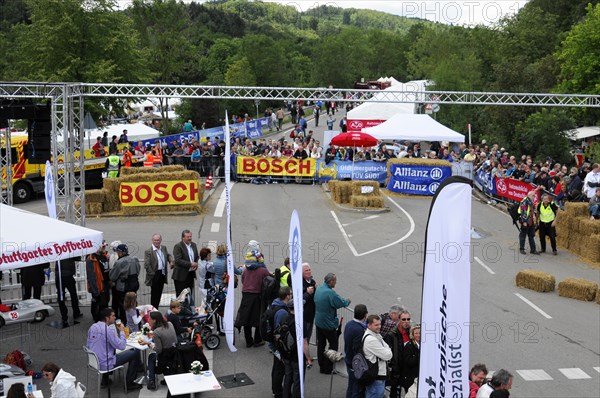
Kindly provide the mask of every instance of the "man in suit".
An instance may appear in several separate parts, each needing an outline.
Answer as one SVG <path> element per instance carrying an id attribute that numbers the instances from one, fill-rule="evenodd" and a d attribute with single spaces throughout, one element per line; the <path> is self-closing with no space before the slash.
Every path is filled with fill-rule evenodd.
<path id="1" fill-rule="evenodd" d="M 186 288 L 189 287 L 193 298 L 195 289 L 194 280 L 196 277 L 196 271 L 198 267 L 198 260 L 199 258 L 197 246 L 192 240 L 192 233 L 188 230 L 184 230 L 182 233 L 182 240 L 174 246 L 173 253 L 174 261 L 173 278 L 177 296 Z"/>
<path id="2" fill-rule="evenodd" d="M 162 236 L 157 233 L 152 236 L 152 246 L 145 251 L 144 260 L 144 265 L 146 272 L 145 286 L 151 286 L 151 305 L 158 309 L 164 286 L 168 281 L 168 273 L 169 265 L 172 269 L 174 265 L 173 256 L 169 254 L 166 246 L 162 245 Z"/>

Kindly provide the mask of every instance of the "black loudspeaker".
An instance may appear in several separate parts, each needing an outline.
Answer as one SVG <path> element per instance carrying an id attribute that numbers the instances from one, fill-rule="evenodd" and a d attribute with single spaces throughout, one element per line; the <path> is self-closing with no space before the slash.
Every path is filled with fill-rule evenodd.
<path id="1" fill-rule="evenodd" d="M 51 139 L 52 127 L 50 107 L 48 106 L 38 106 L 36 108 L 34 118 L 28 120 L 28 141 L 26 151 L 26 156 L 30 164 L 44 164 L 51 159 Z"/>

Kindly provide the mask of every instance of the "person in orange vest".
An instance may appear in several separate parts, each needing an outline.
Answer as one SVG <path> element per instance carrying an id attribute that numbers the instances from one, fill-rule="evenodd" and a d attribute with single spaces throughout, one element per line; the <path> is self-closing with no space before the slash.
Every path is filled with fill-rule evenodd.
<path id="1" fill-rule="evenodd" d="M 125 146 L 123 150 L 123 155 L 122 164 L 123 166 L 128 168 L 131 167 L 133 158 L 132 154 L 128 146 Z"/>
<path id="2" fill-rule="evenodd" d="M 146 152 L 143 162 L 143 166 L 146 167 L 154 167 L 154 157 L 156 152 L 153 148 L 151 152 Z"/>
<path id="3" fill-rule="evenodd" d="M 154 149 L 153 148 L 154 160 L 153 158 L 154 167 L 161 167 L 162 165 L 162 149 L 158 140 L 157 143 Z"/>

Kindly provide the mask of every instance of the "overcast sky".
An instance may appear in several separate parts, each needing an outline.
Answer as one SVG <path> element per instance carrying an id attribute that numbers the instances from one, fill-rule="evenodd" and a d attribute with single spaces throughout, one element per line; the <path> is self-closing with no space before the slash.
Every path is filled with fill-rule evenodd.
<path id="1" fill-rule="evenodd" d="M 325 0 L 262 0 L 266 2 L 275 2 L 285 5 L 292 6 L 303 11 L 319 6 L 326 5 L 348 8 L 354 8 L 371 9 L 408 17 L 419 18 L 447 24 L 462 25 L 474 25 L 478 24 L 493 25 L 503 17 L 515 14 L 522 7 L 526 4 L 528 0 L 497 0 L 493 1 L 483 0 L 416 0 L 412 1 L 394 0 L 335 0 L 331 1 Z M 122 6 L 130 4 L 132 0 L 118 0 Z M 182 0 L 187 3 L 194 1 L 202 4 L 205 0 Z"/>

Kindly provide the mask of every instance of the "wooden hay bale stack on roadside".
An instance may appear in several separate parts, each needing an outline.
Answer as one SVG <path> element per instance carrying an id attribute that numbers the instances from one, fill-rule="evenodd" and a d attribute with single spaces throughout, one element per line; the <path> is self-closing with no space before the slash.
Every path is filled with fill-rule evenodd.
<path id="1" fill-rule="evenodd" d="M 593 301 L 595 297 L 598 290 L 598 284 L 594 282 L 582 279 L 572 278 L 568 278 L 558 283 L 558 292 L 560 296 L 572 298 L 579 300 L 586 301 Z"/>
<path id="2" fill-rule="evenodd" d="M 589 220 L 588 203 L 568 202 L 565 205 L 565 211 L 561 211 L 557 216 L 556 226 L 557 236 L 557 243 L 561 246 L 566 248 L 587 260 L 594 262 L 600 262 L 600 223 Z"/>
<path id="3" fill-rule="evenodd" d="M 525 269 L 518 272 L 516 276 L 516 286 L 522 288 L 533 290 L 539 292 L 551 292 L 555 290 L 556 281 L 554 276 L 546 272 L 530 269 Z"/>
<path id="4" fill-rule="evenodd" d="M 382 194 L 379 188 L 379 183 L 376 181 L 351 181 L 351 206 L 359 208 L 384 208 L 384 202 Z"/>
<path id="5" fill-rule="evenodd" d="M 352 186 L 350 181 L 329 181 L 328 185 L 332 194 L 332 198 L 336 203 L 341 204 L 350 203 L 351 199 L 352 190 Z"/>
<path id="6" fill-rule="evenodd" d="M 379 183 L 376 181 L 352 181 L 351 183 L 352 195 L 380 195 Z"/>

